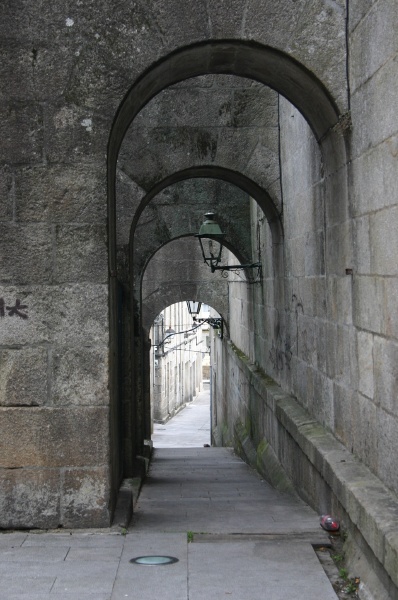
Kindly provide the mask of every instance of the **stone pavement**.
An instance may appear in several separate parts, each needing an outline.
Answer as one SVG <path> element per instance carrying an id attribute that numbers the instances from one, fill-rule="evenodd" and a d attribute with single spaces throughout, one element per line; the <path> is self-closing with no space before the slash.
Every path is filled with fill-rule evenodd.
<path id="1" fill-rule="evenodd" d="M 206 382 L 205 390 L 197 394 L 194 400 L 165 424 L 154 424 L 152 438 L 155 448 L 186 447 L 201 447 L 205 444 L 210 444 L 210 395 L 208 389 L 208 385 Z"/>
<path id="2" fill-rule="evenodd" d="M 315 554 L 312 544 L 327 543 L 327 535 L 320 529 L 318 516 L 302 502 L 273 489 L 227 448 L 158 447 L 169 444 L 166 433 L 176 426 L 171 420 L 160 432 L 154 434 L 154 457 L 147 480 L 142 489 L 131 526 L 125 535 L 119 531 L 106 530 L 96 531 L 20 532 L 0 534 L 0 600 L 28 599 L 33 600 L 117 600 L 140 597 L 149 600 L 218 600 L 228 598 L 243 600 L 336 600 L 336 595 Z M 144 566 L 130 563 L 130 559 L 144 555 L 164 555 L 177 557 L 178 563 L 160 566 Z M 180 413 L 182 420 L 190 416 L 193 435 L 200 429 L 205 437 L 208 433 L 202 424 L 194 405 Z M 189 426 L 185 421 L 182 437 L 186 445 Z M 178 435 L 174 433 L 174 444 L 178 446 Z"/>

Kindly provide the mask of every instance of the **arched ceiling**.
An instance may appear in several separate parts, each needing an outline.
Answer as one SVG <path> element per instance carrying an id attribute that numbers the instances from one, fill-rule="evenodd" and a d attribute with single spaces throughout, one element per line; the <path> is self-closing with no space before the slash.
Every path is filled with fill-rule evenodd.
<path id="1" fill-rule="evenodd" d="M 157 251 L 149 262 L 142 280 L 142 325 L 148 332 L 155 317 L 166 307 L 172 304 L 189 300 L 197 300 L 210 305 L 222 316 L 228 329 L 229 318 L 228 305 L 228 281 L 222 277 L 220 272 L 212 274 L 203 261 L 197 239 L 190 237 L 185 237 L 170 242 Z M 165 269 L 166 264 L 169 268 Z"/>
<path id="2" fill-rule="evenodd" d="M 258 44 L 239 41 L 205 42 L 181 49 L 160 61 L 139 78 L 126 96 L 116 117 L 109 142 L 108 172 L 110 231 L 110 263 L 114 260 L 116 210 L 115 201 L 116 162 L 119 157 L 120 171 L 135 189 L 136 195 L 130 203 L 137 224 L 142 207 L 142 190 L 155 189 L 161 179 L 172 178 L 177 171 L 202 166 L 206 162 L 225 169 L 226 164 L 238 173 L 242 174 L 261 188 L 274 186 L 273 204 L 279 203 L 279 212 L 283 209 L 279 191 L 279 153 L 277 96 L 270 90 L 251 82 L 253 80 L 269 86 L 289 98 L 304 114 L 319 139 L 338 121 L 338 109 L 325 88 L 305 67 L 281 52 Z M 205 75 L 215 76 L 220 74 L 230 74 L 244 78 L 244 85 L 239 79 L 240 88 L 226 91 L 214 86 Z M 201 79 L 200 90 L 192 90 L 192 76 Z M 162 215 L 159 219 L 159 200 L 157 206 L 157 222 L 159 227 L 168 220 Z M 177 99 L 181 97 L 186 100 L 179 104 Z M 158 95 L 156 102 L 147 104 Z M 238 110 L 242 101 L 245 109 Z M 251 170 L 251 178 L 244 173 Z M 123 149 L 118 154 L 124 139 Z"/>

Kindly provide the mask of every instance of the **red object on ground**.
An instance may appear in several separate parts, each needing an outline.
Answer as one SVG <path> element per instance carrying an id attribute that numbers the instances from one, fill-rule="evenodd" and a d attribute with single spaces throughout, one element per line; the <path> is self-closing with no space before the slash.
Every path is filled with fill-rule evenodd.
<path id="1" fill-rule="evenodd" d="M 328 531 L 338 531 L 340 527 L 340 524 L 338 520 L 334 518 L 330 515 L 322 515 L 320 519 L 320 524 L 322 528 Z"/>

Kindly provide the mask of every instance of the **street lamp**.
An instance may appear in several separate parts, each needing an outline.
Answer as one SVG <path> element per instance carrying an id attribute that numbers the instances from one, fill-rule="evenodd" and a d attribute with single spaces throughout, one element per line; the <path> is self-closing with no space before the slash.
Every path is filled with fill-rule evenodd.
<path id="1" fill-rule="evenodd" d="M 208 323 L 213 329 L 218 330 L 220 335 L 221 339 L 223 338 L 223 319 L 220 317 L 198 318 L 200 311 L 202 303 L 194 301 L 187 301 L 188 310 L 193 319 L 194 323 Z"/>
<path id="2" fill-rule="evenodd" d="M 187 305 L 189 314 L 194 317 L 196 317 L 200 312 L 202 303 L 201 302 L 193 301 L 187 301 Z"/>
<path id="3" fill-rule="evenodd" d="M 215 215 L 212 211 L 205 214 L 205 219 L 200 228 L 199 233 L 195 235 L 199 240 L 200 245 L 204 261 L 210 268 L 213 274 L 216 270 L 227 271 L 232 271 L 245 270 L 257 268 L 260 273 L 261 267 L 261 263 L 260 262 L 248 264 L 230 265 L 220 265 L 222 255 L 223 243 L 226 236 L 222 231 L 219 225 L 214 219 Z M 208 239 L 207 249 L 204 240 L 204 239 Z"/>

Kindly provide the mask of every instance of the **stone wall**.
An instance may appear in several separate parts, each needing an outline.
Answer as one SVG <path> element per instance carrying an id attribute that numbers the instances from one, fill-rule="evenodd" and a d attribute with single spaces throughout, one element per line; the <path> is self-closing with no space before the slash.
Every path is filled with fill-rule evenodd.
<path id="1" fill-rule="evenodd" d="M 216 360 L 230 376 L 216 379 L 214 395 L 218 400 L 214 441 L 232 444 L 274 482 L 287 488 L 290 482 L 319 512 L 335 510 L 349 533 L 348 556 L 363 578 L 362 597 L 397 598 L 396 532 L 393 523 L 398 515 L 396 462 L 398 443 L 396 367 L 397 344 L 395 322 L 397 294 L 397 154 L 396 81 L 397 46 L 395 34 L 398 10 L 394 2 L 350 3 L 348 26 L 349 54 L 349 111 L 335 129 L 347 152 L 345 165 L 341 154 L 333 168 L 328 167 L 328 152 L 319 144 L 301 114 L 282 97 L 279 102 L 281 197 L 283 212 L 284 269 L 281 274 L 269 260 L 273 241 L 258 209 L 252 211 L 252 236 L 258 239 L 263 267 L 263 285 L 241 290 L 233 283 L 230 288 L 230 320 L 240 319 L 242 327 L 231 328 L 231 348 L 219 346 Z M 349 463 L 344 473 L 339 462 Z M 381 517 L 387 504 L 389 517 Z"/>
<path id="2" fill-rule="evenodd" d="M 1 6 L 1 98 L 0 305 L 0 479 L 0 527 L 102 526 L 109 523 L 111 509 L 108 370 L 109 352 L 105 155 L 111 115 L 117 105 L 121 87 L 114 97 L 103 88 L 89 89 L 87 63 L 91 44 L 84 44 L 90 36 L 83 25 L 84 16 L 78 8 L 71 14 L 65 11 L 62 2 L 46 7 L 33 2 L 6 3 Z"/>

